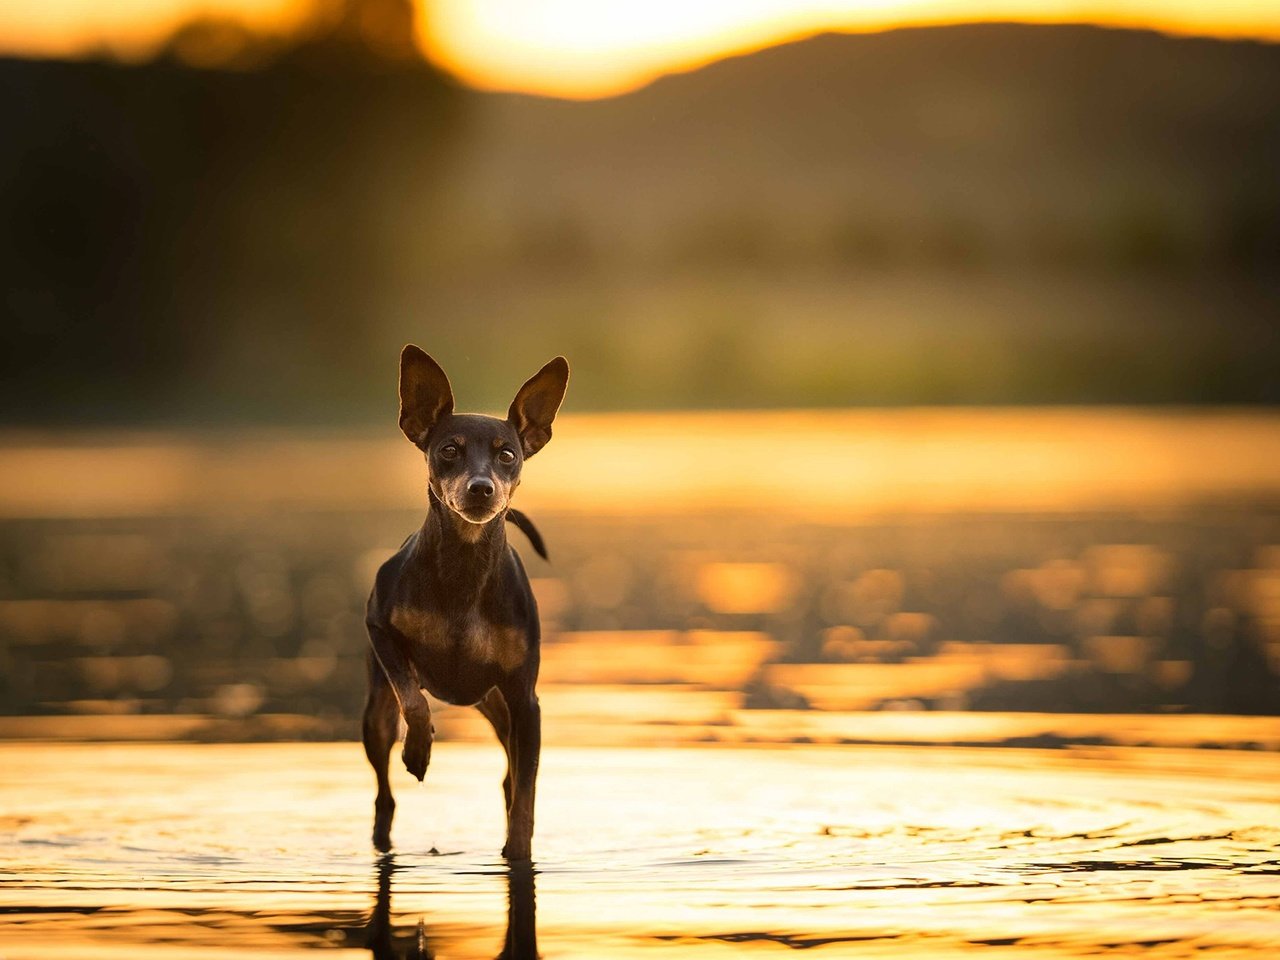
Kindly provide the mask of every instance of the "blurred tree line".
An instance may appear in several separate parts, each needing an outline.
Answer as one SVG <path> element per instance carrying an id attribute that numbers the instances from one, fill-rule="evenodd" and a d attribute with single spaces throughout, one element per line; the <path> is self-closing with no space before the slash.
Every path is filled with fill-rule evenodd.
<path id="1" fill-rule="evenodd" d="M 584 102 L 463 90 L 420 57 L 411 0 L 319 0 L 308 20 L 290 36 L 261 36 L 230 20 L 203 17 L 180 27 L 150 62 L 0 60 L 0 423 L 393 422 L 395 355 L 408 339 L 426 345 L 454 375 L 465 407 L 504 410 L 513 390 L 545 357 L 562 352 L 574 361 L 573 409 L 1040 403 L 1280 403 L 1280 45 L 1191 39 L 1081 26 L 967 25 L 809 38 L 664 78 L 627 96 Z"/>
<path id="2" fill-rule="evenodd" d="M 359 331 L 384 308 L 396 245 L 403 245 L 431 200 L 436 168 L 458 123 L 459 98 L 454 87 L 416 53 L 411 0 L 328 0 L 293 37 L 258 37 L 232 21 L 206 18 L 187 23 L 150 62 L 0 60 L 0 113 L 5 131 L 0 156 L 0 285 L 5 293 L 0 339 L 0 406 L 5 420 L 107 419 L 165 421 L 278 407 L 284 415 L 319 396 L 330 415 L 371 378 L 377 345 Z"/>

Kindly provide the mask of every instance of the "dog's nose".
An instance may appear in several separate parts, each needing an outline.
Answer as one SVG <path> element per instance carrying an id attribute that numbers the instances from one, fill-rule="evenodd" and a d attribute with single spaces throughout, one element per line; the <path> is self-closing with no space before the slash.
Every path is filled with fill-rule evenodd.
<path id="1" fill-rule="evenodd" d="M 468 493 L 477 496 L 482 496 L 486 498 L 492 497 L 494 493 L 494 485 L 492 481 L 486 478 L 473 478 L 468 485 Z"/>

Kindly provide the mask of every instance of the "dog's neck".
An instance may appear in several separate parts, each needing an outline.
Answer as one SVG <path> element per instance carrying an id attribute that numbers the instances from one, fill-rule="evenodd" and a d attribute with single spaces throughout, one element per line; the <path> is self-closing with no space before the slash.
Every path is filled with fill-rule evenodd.
<path id="1" fill-rule="evenodd" d="M 421 532 L 421 542 L 429 576 L 448 586 L 451 595 L 463 600 L 478 592 L 506 552 L 505 510 L 484 524 L 474 524 L 461 517 L 443 503 L 432 490 L 429 496 L 430 504 Z"/>

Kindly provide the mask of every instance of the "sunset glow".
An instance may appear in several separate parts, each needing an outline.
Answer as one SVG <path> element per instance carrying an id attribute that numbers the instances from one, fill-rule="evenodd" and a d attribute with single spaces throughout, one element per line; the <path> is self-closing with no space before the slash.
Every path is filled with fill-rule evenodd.
<path id="1" fill-rule="evenodd" d="M 1153 28 L 1175 33 L 1280 38 L 1280 13 L 1275 4 L 1259 0 L 1229 0 L 1211 6 L 1187 0 L 1119 0 L 1109 3 L 1038 0 L 684 0 L 655 0 L 642 4 L 604 4 L 572 0 L 429 0 L 432 26 L 426 50 L 437 61 L 473 86 L 575 97 L 605 96 L 631 90 L 665 73 L 692 69 L 719 58 L 826 31 L 873 31 L 902 26 L 980 21 L 1091 22 L 1117 26 Z"/>
<path id="2" fill-rule="evenodd" d="M 75 56 L 105 52 L 124 58 L 145 57 L 185 22 L 208 15 L 235 19 L 264 32 L 286 31 L 299 22 L 309 5 L 303 0 L 121 0 L 108 6 L 87 0 L 52 0 L 41 4 L 9 4 L 0 6 L 0 49 L 1 53 L 53 57 Z"/>
<path id="3" fill-rule="evenodd" d="M 484 89 L 524 91 L 583 99 L 625 92 L 665 73 L 695 68 L 718 58 L 825 31 L 875 31 L 899 26 L 981 21 L 1090 22 L 1113 26 L 1150 28 L 1177 34 L 1280 39 L 1280 8 L 1266 0 L 1226 0 L 1213 6 L 1186 0 L 1119 0 L 1109 3 L 1044 0 L 652 0 L 643 4 L 598 3 L 581 0 L 421 0 L 419 35 L 424 52 L 468 84 Z M 124 57 L 145 56 L 185 20 L 202 15 L 230 16 L 264 31 L 287 31 L 311 9 L 306 0 L 127 0 L 107 6 L 87 0 L 52 0 L 40 5 L 8 5 L 0 11 L 0 49 L 5 53 L 69 57 L 102 50 Z"/>

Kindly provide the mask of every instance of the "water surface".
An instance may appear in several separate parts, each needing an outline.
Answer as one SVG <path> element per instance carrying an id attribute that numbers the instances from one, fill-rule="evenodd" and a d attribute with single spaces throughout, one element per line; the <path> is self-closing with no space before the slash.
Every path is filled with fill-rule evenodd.
<path id="1" fill-rule="evenodd" d="M 536 872 L 509 872 L 499 859 L 501 754 L 490 744 L 440 743 L 424 788 L 397 772 L 396 853 L 380 860 L 367 843 L 373 786 L 359 746 L 353 743 L 228 745 L 11 743 L 0 746 L 0 864 L 0 955 L 7 957 L 285 957 L 323 950 L 365 956 L 578 956 L 789 954 L 800 948 L 819 956 L 954 956 L 996 946 L 1004 956 L 1062 957 L 1142 953 L 1154 956 L 1272 956 L 1280 944 L 1280 757 L 1273 753 L 1130 747 L 1049 750 L 842 746 L 627 748 L 553 747 L 546 751 L 540 784 Z"/>

